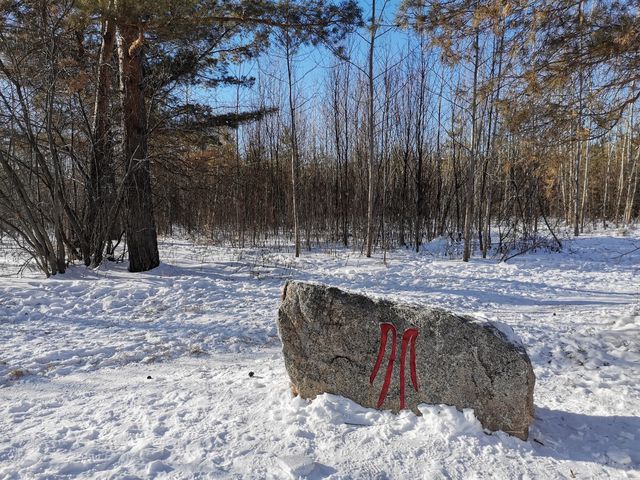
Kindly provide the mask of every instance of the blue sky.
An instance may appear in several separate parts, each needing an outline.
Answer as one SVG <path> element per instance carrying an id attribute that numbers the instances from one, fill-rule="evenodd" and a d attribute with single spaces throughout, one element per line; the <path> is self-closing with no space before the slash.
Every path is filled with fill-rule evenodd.
<path id="1" fill-rule="evenodd" d="M 307 92 L 307 96 L 317 96 L 327 72 L 335 62 L 335 58 L 331 52 L 322 47 L 302 49 L 296 58 L 294 65 L 295 75 L 298 79 L 298 88 Z M 199 99 L 215 106 L 221 110 L 234 110 L 236 106 L 236 99 L 239 94 L 241 108 L 250 108 L 251 100 L 255 93 L 252 89 L 244 88 L 238 93 L 236 87 L 228 87 L 212 90 L 206 90 L 198 93 Z M 263 55 L 260 59 L 238 65 L 232 72 L 236 75 L 258 76 L 263 75 L 281 76 L 283 80 L 285 72 L 282 53 L 275 47 L 267 54 Z M 400 55 L 399 50 L 405 46 L 407 41 L 408 32 L 385 28 L 383 36 L 377 41 L 380 46 L 390 47 L 394 55 Z M 351 35 L 347 42 L 351 47 L 353 61 L 365 67 L 363 49 L 365 43 L 362 37 L 368 34 L 367 29 L 361 29 L 358 33 Z M 377 12 L 384 5 L 384 24 L 391 24 L 401 0 L 391 0 L 384 2 L 377 0 Z M 368 21 L 371 15 L 371 1 L 360 0 L 364 21 Z"/>

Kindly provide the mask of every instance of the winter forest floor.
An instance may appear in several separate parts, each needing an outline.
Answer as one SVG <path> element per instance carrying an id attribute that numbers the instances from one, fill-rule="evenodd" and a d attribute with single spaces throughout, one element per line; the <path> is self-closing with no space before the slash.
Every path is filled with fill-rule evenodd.
<path id="1" fill-rule="evenodd" d="M 48 280 L 29 272 L 17 277 L 13 256 L 0 252 L 0 479 L 27 478 L 329 478 L 333 479 L 492 478 L 640 478 L 640 251 L 625 254 L 640 246 L 640 231 L 589 234 L 566 243 L 563 253 L 530 253 L 503 263 L 473 258 L 469 265 L 426 252 L 419 254 L 401 250 L 391 252 L 386 266 L 379 254 L 369 260 L 349 250 L 304 252 L 298 261 L 288 252 L 214 247 L 168 238 L 161 243 L 162 266 L 145 274 L 129 274 L 124 264 L 109 264 L 94 272 L 75 266 L 66 274 Z M 469 411 L 462 413 L 445 406 L 423 406 L 421 418 L 407 411 L 397 415 L 365 409 L 341 397 L 324 395 L 311 402 L 291 397 L 275 323 L 282 284 L 290 278 L 322 282 L 377 296 L 452 309 L 509 323 L 527 347 L 537 378 L 535 393 L 536 417 L 526 442 L 498 433 L 487 435 Z"/>

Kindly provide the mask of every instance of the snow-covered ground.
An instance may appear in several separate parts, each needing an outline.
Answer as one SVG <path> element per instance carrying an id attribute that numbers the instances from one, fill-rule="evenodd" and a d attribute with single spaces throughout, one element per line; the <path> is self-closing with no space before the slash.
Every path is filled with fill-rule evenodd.
<path id="1" fill-rule="evenodd" d="M 160 247 L 164 265 L 145 274 L 128 274 L 124 265 L 110 265 L 95 272 L 76 266 L 67 274 L 47 280 L 29 272 L 23 277 L 5 275 L 18 270 L 13 256 L 0 258 L 0 342 L 0 478 L 329 478 L 333 479 L 490 478 L 640 478 L 640 250 L 624 255 L 640 245 L 640 233 L 622 235 L 610 232 L 589 235 L 567 243 L 564 252 L 521 255 L 505 263 L 474 258 L 469 264 L 424 253 L 390 252 L 386 266 L 379 255 L 369 260 L 347 250 L 305 252 L 298 261 L 288 252 L 241 251 L 167 239 Z M 469 313 L 511 325 L 527 347 L 537 378 L 535 394 L 536 416 L 526 443 L 502 433 L 486 435 L 470 411 L 460 412 L 448 406 L 423 406 L 421 418 L 407 411 L 397 415 L 365 409 L 343 398 L 325 394 L 311 402 L 291 397 L 275 323 L 282 284 L 290 278 L 323 282 L 357 291 Z"/>

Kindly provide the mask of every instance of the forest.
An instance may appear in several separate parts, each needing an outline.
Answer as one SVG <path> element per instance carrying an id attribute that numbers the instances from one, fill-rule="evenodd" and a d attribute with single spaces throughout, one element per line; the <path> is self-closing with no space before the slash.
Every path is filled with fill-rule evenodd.
<path id="1" fill-rule="evenodd" d="M 127 258 L 132 273 L 159 266 L 158 235 L 188 234 L 218 244 L 245 247 L 281 242 L 293 245 L 296 257 L 318 245 L 343 245 L 365 254 L 402 247 L 418 251 L 424 243 L 441 236 L 460 246 L 461 258 L 496 256 L 503 259 L 532 248 L 561 249 L 565 235 L 579 236 L 587 228 L 632 225 L 640 214 L 639 170 L 640 142 L 636 106 L 640 92 L 640 16 L 635 2 L 572 0 L 297 0 L 1 0 L 0 9 L 0 233 L 26 251 L 34 265 L 47 276 L 63 273 L 75 261 L 95 268 L 103 262 Z"/>
<path id="2" fill-rule="evenodd" d="M 0 479 L 138 478 L 366 480 L 381 479 L 640 479 L 640 43 L 640 1 L 623 0 L 0 0 Z"/>

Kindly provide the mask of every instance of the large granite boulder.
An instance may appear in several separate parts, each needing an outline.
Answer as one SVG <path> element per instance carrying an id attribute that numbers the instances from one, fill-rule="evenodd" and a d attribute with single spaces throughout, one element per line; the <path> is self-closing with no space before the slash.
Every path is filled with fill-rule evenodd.
<path id="1" fill-rule="evenodd" d="M 525 440 L 528 435 L 528 428 L 533 416 L 533 393 L 535 378 L 527 353 L 509 328 L 450 313 L 441 309 L 414 306 L 373 299 L 326 286 L 290 281 L 285 286 L 278 321 L 285 362 L 294 393 L 309 400 L 322 393 L 342 395 L 366 407 L 389 409 L 396 412 L 404 408 L 419 412 L 416 407 L 420 403 L 453 405 L 460 409 L 473 408 L 476 416 L 485 427 L 494 431 L 501 430 Z"/>

